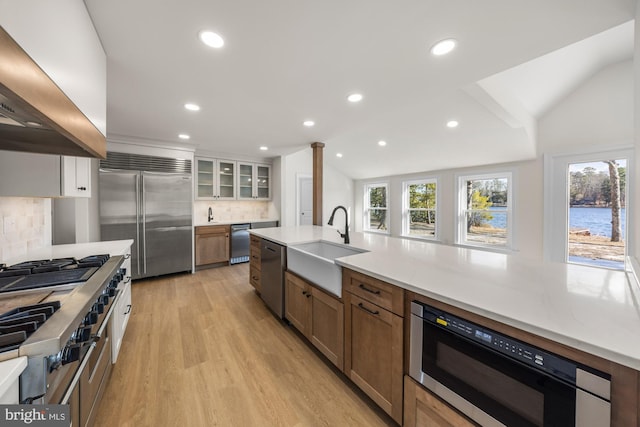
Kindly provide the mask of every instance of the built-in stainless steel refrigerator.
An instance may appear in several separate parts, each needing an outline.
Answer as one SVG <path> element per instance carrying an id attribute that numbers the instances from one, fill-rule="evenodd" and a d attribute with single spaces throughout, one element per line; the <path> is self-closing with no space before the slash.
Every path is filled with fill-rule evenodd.
<path id="1" fill-rule="evenodd" d="M 192 270 L 192 214 L 192 189 L 191 160 L 174 159 L 109 152 L 107 159 L 100 162 L 99 186 L 101 240 L 133 239 L 131 273 L 134 279 Z"/>

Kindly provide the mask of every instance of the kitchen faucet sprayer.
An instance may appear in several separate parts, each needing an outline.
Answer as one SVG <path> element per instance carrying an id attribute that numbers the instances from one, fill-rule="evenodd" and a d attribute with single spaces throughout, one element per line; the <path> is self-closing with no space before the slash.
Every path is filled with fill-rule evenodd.
<path id="1" fill-rule="evenodd" d="M 328 225 L 333 225 L 334 216 L 336 212 L 338 209 L 342 209 L 345 213 L 345 230 L 344 234 L 337 230 L 337 231 L 343 239 L 344 237 L 344 241 L 345 245 L 350 243 L 348 228 L 348 214 L 346 208 L 340 205 L 335 208 L 334 209 L 332 213 L 328 222 Z"/>

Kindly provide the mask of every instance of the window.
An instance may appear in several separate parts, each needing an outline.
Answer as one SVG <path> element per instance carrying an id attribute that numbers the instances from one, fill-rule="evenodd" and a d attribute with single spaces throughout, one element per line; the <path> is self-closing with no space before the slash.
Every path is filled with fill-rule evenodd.
<path id="1" fill-rule="evenodd" d="M 437 183 L 435 179 L 425 179 L 421 180 L 409 181 L 403 183 L 403 193 L 404 197 L 403 214 L 403 235 L 411 237 L 435 239 L 437 235 L 436 219 L 437 215 L 436 205 L 437 201 Z"/>
<path id="2" fill-rule="evenodd" d="M 385 233 L 389 234 L 388 223 L 389 225 L 388 204 L 388 185 L 385 183 L 378 183 L 374 184 L 365 184 L 364 219 L 364 225 L 363 229 L 367 231 Z"/>
<path id="3" fill-rule="evenodd" d="M 512 199 L 511 190 L 512 184 L 511 173 L 471 176 L 463 176 L 459 178 L 459 214 L 457 243 L 478 246 L 501 248 L 507 249 L 511 246 L 511 237 Z"/>
<path id="4" fill-rule="evenodd" d="M 631 193 L 630 184 L 634 181 L 632 175 L 634 171 L 632 161 L 634 154 L 633 148 L 597 151 L 545 157 L 545 196 L 544 251 L 545 259 L 557 262 L 575 263 L 614 269 L 624 269 L 627 251 L 626 236 L 632 233 L 633 222 L 629 221 L 630 215 L 627 195 Z"/>
<path id="5" fill-rule="evenodd" d="M 626 210 L 626 158 L 617 160 L 605 160 L 594 162 L 572 163 L 568 165 L 569 176 L 568 207 L 568 239 L 567 262 L 619 269 L 624 269 L 625 252 Z"/>

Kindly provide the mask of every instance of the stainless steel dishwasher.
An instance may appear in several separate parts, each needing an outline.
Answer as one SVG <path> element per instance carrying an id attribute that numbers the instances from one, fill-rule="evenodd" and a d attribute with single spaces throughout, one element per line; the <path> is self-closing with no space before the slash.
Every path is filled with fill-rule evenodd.
<path id="1" fill-rule="evenodd" d="M 231 251 L 230 264 L 235 264 L 249 261 L 250 242 L 250 238 L 249 234 L 250 224 L 235 224 L 231 225 Z"/>
<path id="2" fill-rule="evenodd" d="M 262 239 L 261 254 L 261 297 L 269 308 L 281 319 L 284 315 L 284 272 L 286 265 L 286 249 L 285 247 L 270 241 Z"/>

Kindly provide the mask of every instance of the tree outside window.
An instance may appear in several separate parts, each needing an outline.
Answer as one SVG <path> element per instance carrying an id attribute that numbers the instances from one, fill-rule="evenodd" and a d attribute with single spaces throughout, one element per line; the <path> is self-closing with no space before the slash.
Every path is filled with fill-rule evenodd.
<path id="1" fill-rule="evenodd" d="M 509 247 L 511 239 L 511 173 L 503 174 L 460 177 L 460 206 L 461 210 L 458 243 L 495 247 Z"/>
<path id="2" fill-rule="evenodd" d="M 386 183 L 380 184 L 367 184 L 365 187 L 365 213 L 364 230 L 377 232 L 388 233 L 388 187 Z"/>
<path id="3" fill-rule="evenodd" d="M 404 184 L 404 212 L 403 229 L 404 235 L 413 237 L 426 238 L 436 238 L 436 187 L 437 189 L 436 180 L 421 180 L 406 182 Z"/>

